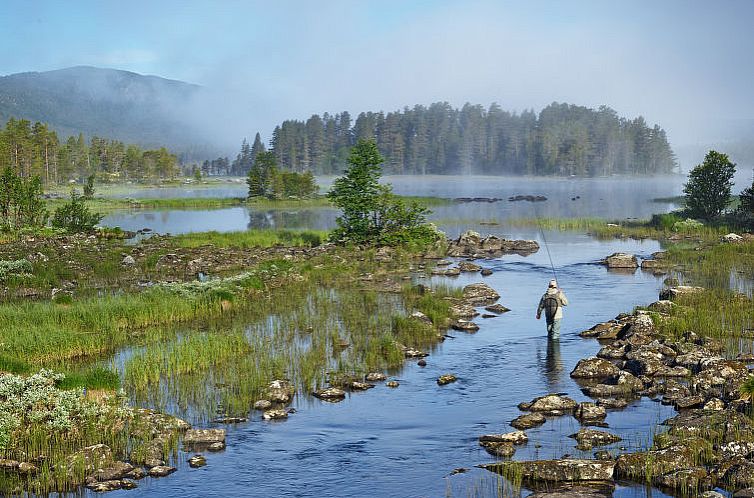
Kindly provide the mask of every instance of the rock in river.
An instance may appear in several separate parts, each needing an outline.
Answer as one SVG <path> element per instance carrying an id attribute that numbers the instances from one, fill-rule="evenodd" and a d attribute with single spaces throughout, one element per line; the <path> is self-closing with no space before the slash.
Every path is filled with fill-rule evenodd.
<path id="1" fill-rule="evenodd" d="M 483 465 L 483 468 L 505 475 L 507 468 L 512 469 L 525 480 L 533 481 L 556 482 L 591 481 L 612 481 L 615 462 L 607 460 L 562 459 L 560 460 L 546 460 L 511 462 L 506 462 Z"/>
<path id="2" fill-rule="evenodd" d="M 583 402 L 578 405 L 574 413 L 574 416 L 583 423 L 595 422 L 604 420 L 607 414 L 605 408 L 594 403 L 590 402 Z"/>
<path id="3" fill-rule="evenodd" d="M 601 358 L 594 357 L 580 360 L 570 374 L 571 378 L 597 379 L 601 379 L 617 375 L 620 370 L 611 362 Z"/>
<path id="4" fill-rule="evenodd" d="M 547 413 L 558 412 L 554 414 L 562 414 L 566 412 L 571 412 L 577 405 L 576 401 L 566 396 L 555 394 L 549 394 L 534 399 L 525 409 L 532 412 L 540 412 Z"/>
<path id="5" fill-rule="evenodd" d="M 475 332 L 479 330 L 479 326 L 472 321 L 460 319 L 451 324 L 451 328 L 455 330 L 467 332 Z"/>
<path id="6" fill-rule="evenodd" d="M 185 432 L 183 443 L 186 444 L 210 444 L 216 442 L 224 442 L 226 437 L 226 429 L 190 429 Z"/>
<path id="7" fill-rule="evenodd" d="M 456 382 L 457 380 L 456 376 L 452 374 L 444 374 L 437 379 L 437 384 L 441 386 L 451 383 Z"/>
<path id="8" fill-rule="evenodd" d="M 493 305 L 487 306 L 483 309 L 492 313 L 501 314 L 505 313 L 510 311 L 511 310 L 501 304 L 498 303 Z"/>
<path id="9" fill-rule="evenodd" d="M 513 431 L 508 433 L 500 434 L 491 434 L 480 436 L 479 439 L 480 442 L 508 442 L 517 445 L 524 444 L 528 441 L 528 437 L 525 432 L 521 431 Z"/>
<path id="10" fill-rule="evenodd" d="M 576 433 L 568 436 L 568 437 L 576 439 L 578 444 L 577 448 L 585 450 L 591 449 L 594 446 L 600 446 L 614 443 L 623 440 L 618 436 L 608 432 L 591 429 L 583 428 Z"/>
<path id="11" fill-rule="evenodd" d="M 539 426 L 545 423 L 546 419 L 542 413 L 537 412 L 535 413 L 525 414 L 518 417 L 511 422 L 510 425 L 519 430 L 524 430 Z"/>
<path id="12" fill-rule="evenodd" d="M 326 401 L 335 402 L 341 401 L 345 398 L 346 394 L 342 389 L 331 387 L 332 388 L 322 389 L 314 392 L 313 395 L 318 398 Z"/>
<path id="13" fill-rule="evenodd" d="M 148 474 L 152 477 L 164 477 L 176 471 L 176 467 L 166 466 L 156 466 L 149 469 Z"/>
<path id="14" fill-rule="evenodd" d="M 206 465 L 206 458 L 202 455 L 200 453 L 189 458 L 188 462 L 190 467 L 194 468 L 198 468 Z"/>
<path id="15" fill-rule="evenodd" d="M 501 457 L 508 457 L 512 456 L 516 451 L 512 443 L 508 442 L 500 441 L 482 441 L 480 440 L 479 444 L 490 454 L 494 456 Z"/>
<path id="16" fill-rule="evenodd" d="M 474 284 L 470 284 L 464 287 L 462 293 L 463 299 L 467 302 L 473 305 L 487 305 L 492 304 L 500 298 L 500 296 L 495 290 L 485 283 L 476 283 Z"/>
<path id="17" fill-rule="evenodd" d="M 632 269 L 638 268 L 639 264 L 636 256 L 630 254 L 624 253 L 614 253 L 604 259 L 603 263 L 609 268 L 625 268 Z"/>
<path id="18" fill-rule="evenodd" d="M 369 382 L 374 382 L 383 381 L 387 379 L 386 375 L 380 372 L 370 372 L 365 376 L 365 380 Z"/>

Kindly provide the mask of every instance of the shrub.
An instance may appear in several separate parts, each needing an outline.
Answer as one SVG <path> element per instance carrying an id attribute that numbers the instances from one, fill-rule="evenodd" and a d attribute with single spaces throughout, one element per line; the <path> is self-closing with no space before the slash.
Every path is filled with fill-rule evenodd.
<path id="1" fill-rule="evenodd" d="M 0 178 L 0 224 L 2 229 L 14 231 L 26 228 L 37 228 L 46 225 L 48 215 L 42 196 L 43 192 L 40 178 L 37 176 L 26 178 L 19 177 L 10 167 L 5 167 Z"/>
<path id="2" fill-rule="evenodd" d="M 85 184 L 83 190 L 83 197 L 86 199 L 91 199 L 94 197 L 95 189 L 94 187 L 95 175 L 93 172 L 92 174 L 88 176 Z"/>
<path id="3" fill-rule="evenodd" d="M 0 283 L 11 277 L 20 277 L 28 275 L 32 272 L 32 265 L 27 259 L 20 259 L 18 260 L 0 260 Z"/>
<path id="4" fill-rule="evenodd" d="M 55 228 L 60 228 L 72 233 L 92 231 L 97 224 L 101 221 L 103 215 L 91 212 L 85 203 L 85 199 L 72 189 L 70 201 L 56 210 L 52 220 L 52 226 Z"/>
<path id="5" fill-rule="evenodd" d="M 691 232 L 696 231 L 704 227 L 704 225 L 702 222 L 689 218 L 684 220 L 675 222 L 672 227 L 672 230 L 676 232 Z"/>

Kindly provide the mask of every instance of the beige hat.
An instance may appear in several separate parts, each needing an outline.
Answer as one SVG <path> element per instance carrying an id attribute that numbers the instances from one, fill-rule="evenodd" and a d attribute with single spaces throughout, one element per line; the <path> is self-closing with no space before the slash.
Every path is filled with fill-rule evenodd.
<path id="1" fill-rule="evenodd" d="M 549 283 L 549 287 L 552 288 L 556 288 L 557 286 L 557 281 L 553 279 Z"/>

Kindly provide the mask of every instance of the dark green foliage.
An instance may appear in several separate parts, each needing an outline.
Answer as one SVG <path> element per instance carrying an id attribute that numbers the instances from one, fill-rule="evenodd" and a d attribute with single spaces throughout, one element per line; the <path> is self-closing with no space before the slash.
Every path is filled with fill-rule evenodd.
<path id="1" fill-rule="evenodd" d="M 43 192 L 41 181 L 38 176 L 23 178 L 17 175 L 11 167 L 5 167 L 0 178 L 0 229 L 12 231 L 30 227 L 41 227 L 46 223 L 48 215 L 42 196 Z"/>
<path id="2" fill-rule="evenodd" d="M 729 159 L 727 155 L 714 151 L 709 151 L 702 164 L 696 166 L 689 174 L 689 180 L 684 188 L 686 208 L 691 216 L 710 220 L 718 216 L 724 211 L 730 201 L 731 191 L 733 184 L 733 177 L 735 173 L 735 165 Z"/>
<path id="3" fill-rule="evenodd" d="M 93 173 L 87 177 L 86 182 L 83 189 L 83 195 L 84 199 L 92 199 L 94 196 L 95 190 L 94 186 L 95 174 Z"/>
<path id="4" fill-rule="evenodd" d="M 63 229 L 71 233 L 84 232 L 92 231 L 97 224 L 101 221 L 103 215 L 91 212 L 87 206 L 84 197 L 80 196 L 75 190 L 72 190 L 70 201 L 64 205 L 56 209 L 51 223 L 53 227 Z"/>
<path id="5" fill-rule="evenodd" d="M 748 216 L 754 216 L 754 180 L 751 186 L 743 190 L 740 195 L 740 203 L 739 210 L 743 215 Z"/>
<path id="6" fill-rule="evenodd" d="M 262 197 L 275 200 L 294 198 L 302 199 L 314 197 L 318 190 L 314 175 L 308 171 L 304 173 L 288 172 L 280 172 L 277 168 L 276 159 L 274 153 L 265 151 L 259 153 L 248 174 L 247 183 L 249 187 L 249 198 Z"/>
<path id="7" fill-rule="evenodd" d="M 615 111 L 604 105 L 596 110 L 574 105 L 552 103 L 537 115 L 530 110 L 519 114 L 504 111 L 495 103 L 486 109 L 479 105 L 467 104 L 456 110 L 447 103 L 435 103 L 427 107 L 419 106 L 385 114 L 370 112 L 359 114 L 352 126 L 349 113 L 314 115 L 305 122 L 287 120 L 274 129 L 271 144 L 280 169 L 295 171 L 311 170 L 318 174 L 338 174 L 347 166 L 348 150 L 358 139 L 373 139 L 385 161 L 383 171 L 390 174 L 498 174 L 598 176 L 616 174 L 659 174 L 672 172 L 677 164 L 664 130 L 658 126 L 649 127 L 642 117 L 631 120 L 619 117 Z"/>
<path id="8" fill-rule="evenodd" d="M 87 187 L 91 187 L 92 196 L 95 175 L 108 180 L 126 179 L 173 178 L 178 172 L 178 158 L 166 149 L 144 150 L 137 146 L 93 136 L 88 145 L 82 133 L 77 137 L 72 136 L 63 142 L 59 141 L 58 136 L 44 124 L 38 122 L 33 125 L 27 120 L 18 120 L 11 118 L 0 132 L 0 168 L 10 167 L 18 176 L 27 178 L 36 176 L 46 184 L 65 183 L 71 180 L 80 181 L 86 178 L 87 184 L 84 190 L 85 197 L 89 197 Z"/>
<path id="9" fill-rule="evenodd" d="M 393 194 L 391 186 L 378 184 L 381 175 L 380 164 L 384 161 L 373 140 L 360 139 L 351 151 L 348 160 L 350 165 L 343 176 L 336 179 L 327 197 L 342 210 L 342 215 L 337 219 L 338 227 L 331 235 L 331 240 L 341 243 L 394 244 L 415 242 L 420 243 L 431 242 L 437 238 L 437 233 L 434 228 L 426 223 L 426 217 L 429 211 L 415 202 L 408 204 Z"/>

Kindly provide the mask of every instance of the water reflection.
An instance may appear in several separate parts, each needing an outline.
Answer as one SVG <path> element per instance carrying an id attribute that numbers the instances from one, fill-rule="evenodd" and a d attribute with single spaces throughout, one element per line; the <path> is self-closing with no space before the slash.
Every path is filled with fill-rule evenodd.
<path id="1" fill-rule="evenodd" d="M 560 378 L 563 370 L 563 364 L 560 349 L 560 340 L 551 338 L 548 337 L 547 342 L 546 359 L 543 371 L 549 386 L 553 391 Z"/>

